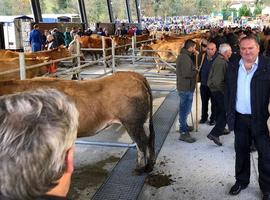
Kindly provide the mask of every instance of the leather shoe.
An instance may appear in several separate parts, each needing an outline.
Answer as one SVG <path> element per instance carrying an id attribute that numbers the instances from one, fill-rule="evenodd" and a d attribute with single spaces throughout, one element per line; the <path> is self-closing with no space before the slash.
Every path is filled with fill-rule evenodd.
<path id="1" fill-rule="evenodd" d="M 222 142 L 221 144 L 219 137 L 217 137 L 213 135 L 211 133 L 207 135 L 207 138 L 211 140 L 216 144 L 219 146 L 222 146 Z"/>
<path id="2" fill-rule="evenodd" d="M 246 185 L 242 185 L 236 182 L 231 188 L 229 192 L 230 195 L 238 195 L 241 191 L 242 190 L 248 187 L 246 186 L 248 185 L 244 186 Z"/>
<path id="3" fill-rule="evenodd" d="M 188 126 L 188 131 L 191 132 L 195 129 L 194 128 L 193 126 Z"/>
<path id="4" fill-rule="evenodd" d="M 226 135 L 230 134 L 230 130 L 229 130 L 225 128 L 222 133 L 222 135 Z"/>
<path id="5" fill-rule="evenodd" d="M 270 194 L 263 194 L 262 200 L 270 200 Z"/>
<path id="6" fill-rule="evenodd" d="M 211 126 L 215 125 L 217 123 L 213 120 L 210 120 L 208 124 Z"/>

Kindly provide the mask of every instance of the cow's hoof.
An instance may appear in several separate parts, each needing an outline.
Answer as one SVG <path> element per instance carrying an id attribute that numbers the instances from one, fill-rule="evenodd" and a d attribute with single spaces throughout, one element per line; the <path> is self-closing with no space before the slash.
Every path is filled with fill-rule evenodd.
<path id="1" fill-rule="evenodd" d="M 152 162 L 148 164 L 144 167 L 146 168 L 143 170 L 147 173 L 151 172 L 152 170 L 153 172 L 154 164 L 156 164 Z"/>
<path id="2" fill-rule="evenodd" d="M 135 168 L 133 171 L 133 175 L 139 176 L 140 175 L 144 173 L 144 169 L 142 168 Z"/>

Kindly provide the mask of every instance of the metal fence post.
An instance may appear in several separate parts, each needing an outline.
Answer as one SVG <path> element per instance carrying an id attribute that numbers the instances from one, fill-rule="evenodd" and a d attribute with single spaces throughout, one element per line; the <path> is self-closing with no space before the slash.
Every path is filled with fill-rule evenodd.
<path id="1" fill-rule="evenodd" d="M 26 70 L 25 61 L 25 57 L 23 52 L 20 52 L 19 54 L 19 58 L 20 72 L 20 80 L 22 80 L 26 79 Z"/>
<path id="2" fill-rule="evenodd" d="M 80 58 L 80 45 L 78 37 L 76 40 L 76 47 L 77 61 L 77 67 L 80 67 L 81 63 Z M 81 80 L 80 73 L 78 70 L 78 80 Z"/>
<path id="3" fill-rule="evenodd" d="M 116 40 L 112 39 L 112 71 L 114 74 L 115 70 L 115 41 Z"/>
<path id="4" fill-rule="evenodd" d="M 106 74 L 106 53 L 105 46 L 106 48 L 105 42 L 105 38 L 106 37 L 102 36 L 102 45 L 103 57 L 104 71 Z"/>
<path id="5" fill-rule="evenodd" d="M 135 38 L 133 35 L 132 40 L 132 63 L 134 66 L 135 62 Z"/>

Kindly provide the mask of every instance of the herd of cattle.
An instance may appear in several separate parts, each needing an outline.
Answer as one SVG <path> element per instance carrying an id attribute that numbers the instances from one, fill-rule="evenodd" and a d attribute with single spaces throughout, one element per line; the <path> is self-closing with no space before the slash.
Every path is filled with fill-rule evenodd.
<path id="1" fill-rule="evenodd" d="M 60 58 L 69 57 L 71 54 L 67 48 L 60 47 L 52 50 L 24 54 L 26 66 L 42 63 L 45 63 L 42 67 L 27 69 L 26 73 L 27 80 L 19 80 L 19 53 L 6 50 L 0 50 L 0 96 L 33 89 L 48 87 L 58 89 L 73 99 L 80 113 L 79 122 L 78 137 L 93 135 L 104 128 L 113 123 L 121 123 L 126 129 L 131 138 L 136 142 L 138 151 L 136 170 L 140 172 L 152 170 L 155 162 L 155 153 L 154 146 L 155 136 L 152 119 L 152 98 L 151 89 L 147 81 L 142 75 L 132 72 L 118 72 L 108 77 L 92 80 L 76 81 L 53 78 L 31 78 L 42 75 L 48 72 L 48 65 L 47 61 L 56 60 Z M 186 36 L 180 37 L 163 36 L 159 39 L 146 44 L 138 43 L 137 47 L 141 47 L 141 55 L 155 56 L 167 62 L 175 62 L 180 49 L 183 45 L 184 41 L 188 39 L 194 39 L 199 43 L 201 37 L 201 33 L 195 33 Z M 113 40 L 119 48 L 117 54 L 127 53 L 127 44 L 131 44 L 131 38 L 125 37 L 118 37 L 109 38 L 105 38 L 106 49 L 112 47 Z M 79 39 L 81 48 L 102 48 L 102 39 L 98 36 L 84 36 Z M 137 42 L 148 40 L 150 39 L 148 35 L 143 35 L 136 38 Z M 149 130 L 144 130 L 144 124 L 149 116 Z M 12 69 L 13 73 L 4 73 Z M 153 52 L 143 50 L 155 50 Z"/>
<path id="2" fill-rule="evenodd" d="M 32 78 L 47 73 L 49 65 L 46 61 L 56 60 L 60 58 L 67 57 L 71 55 L 67 48 L 60 47 L 52 50 L 30 53 L 24 53 L 26 66 L 42 63 L 45 65 L 37 68 L 26 69 L 26 80 L 19 80 L 19 53 L 6 50 L 0 50 L 0 96 L 33 89 L 48 87 L 58 89 L 73 99 L 80 113 L 79 122 L 78 137 L 86 136 L 90 136 L 95 134 L 112 123 L 121 123 L 126 129 L 131 138 L 136 142 L 138 151 L 136 172 L 148 171 L 152 171 L 155 161 L 155 151 L 154 146 L 155 140 L 155 136 L 152 119 L 152 98 L 151 89 L 146 79 L 141 75 L 134 72 L 117 72 L 110 76 L 103 78 L 91 80 L 78 81 L 66 80 L 55 78 Z M 186 37 L 180 38 L 171 38 L 165 37 L 154 43 L 148 44 L 148 48 L 172 50 L 177 54 Z M 115 38 L 105 38 L 106 48 L 112 47 L 113 40 L 119 48 L 117 54 L 127 53 L 127 44 L 131 43 L 131 38 L 113 37 Z M 80 46 L 83 48 L 102 48 L 102 39 L 97 36 L 90 37 L 86 36 L 80 38 Z M 136 38 L 137 42 L 148 40 L 149 36 L 142 35 Z M 145 131 L 144 124 L 149 116 L 149 129 Z M 142 45 L 138 43 L 137 47 L 146 48 L 147 45 Z M 163 59 L 167 56 L 161 53 L 159 56 Z M 4 72 L 12 70 L 14 71 L 8 74 Z M 198 36 L 192 35 L 187 38 L 193 38 Z M 123 45 L 123 48 L 118 46 Z"/>
<path id="3" fill-rule="evenodd" d="M 136 36 L 137 47 L 140 47 L 142 56 L 153 56 L 158 57 L 163 60 L 167 62 L 175 62 L 177 56 L 179 52 L 179 49 L 183 44 L 186 39 L 194 39 L 199 40 L 201 36 L 201 33 L 196 33 L 181 37 L 172 37 L 163 35 L 158 39 L 153 40 L 150 42 L 153 37 L 149 35 L 140 35 Z M 35 65 L 35 64 L 44 63 L 44 66 L 39 67 L 26 70 L 26 78 L 31 78 L 43 75 L 47 73 L 49 65 L 45 62 L 71 56 L 70 52 L 65 47 L 59 47 L 59 48 L 51 50 L 42 51 L 33 53 L 25 53 L 25 62 L 26 66 Z M 19 53 L 7 50 L 0 50 L 0 80 L 19 79 Z M 123 54 L 127 54 L 128 50 L 131 46 L 132 38 L 130 37 L 123 37 L 114 36 L 110 37 L 105 37 L 105 41 L 106 55 L 111 55 L 112 42 L 114 42 L 116 46 L 116 50 L 115 51 L 116 55 Z M 82 36 L 79 40 L 81 48 L 87 48 L 102 49 L 102 38 L 96 34 L 91 36 Z M 90 51 L 92 55 L 93 54 L 100 54 L 103 52 L 99 50 Z M 154 50 L 153 52 L 145 51 L 143 50 Z M 12 73 L 4 73 L 11 70 L 12 70 Z M 155 62 L 158 63 L 158 59 L 155 59 Z M 89 51 L 84 51 L 85 55 Z M 143 44 L 144 40 L 148 43 Z"/>

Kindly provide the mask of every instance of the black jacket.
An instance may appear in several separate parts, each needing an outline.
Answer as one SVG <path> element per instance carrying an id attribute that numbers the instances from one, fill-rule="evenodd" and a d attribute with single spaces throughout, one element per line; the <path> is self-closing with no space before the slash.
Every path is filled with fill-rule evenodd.
<path id="1" fill-rule="evenodd" d="M 191 56 L 192 53 L 187 50 L 188 49 L 182 48 L 180 52 L 180 55 L 178 55 L 176 63 L 176 67 L 177 85 L 177 90 L 180 91 L 188 91 L 193 92 L 195 88 L 195 79 L 197 72 L 193 63 Z"/>
<path id="2" fill-rule="evenodd" d="M 255 135 L 268 134 L 267 124 L 267 120 L 269 116 L 268 108 L 270 93 L 270 61 L 268 58 L 260 56 L 259 59 L 258 67 L 254 74 L 252 78 L 250 87 L 251 91 L 251 110 L 253 126 L 252 127 L 252 133 Z M 230 63 L 228 67 L 225 79 L 225 103 L 227 119 L 227 122 L 230 130 L 234 130 L 235 118 L 236 110 L 235 112 L 236 103 L 237 81 L 239 65 L 239 61 L 238 63 Z"/>

